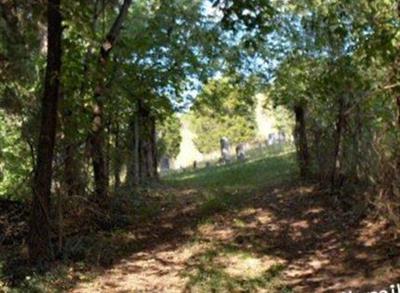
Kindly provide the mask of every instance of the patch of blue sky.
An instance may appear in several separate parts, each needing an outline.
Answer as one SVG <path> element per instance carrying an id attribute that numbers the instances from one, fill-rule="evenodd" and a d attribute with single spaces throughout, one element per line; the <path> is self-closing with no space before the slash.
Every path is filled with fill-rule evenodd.
<path id="1" fill-rule="evenodd" d="M 244 39 L 257 39 L 259 31 L 249 31 L 239 26 L 236 31 L 221 31 L 221 39 L 226 45 L 226 50 L 230 50 L 235 54 L 239 54 L 234 57 L 239 61 L 234 66 L 237 73 L 245 79 L 251 76 L 258 76 L 264 85 L 269 84 L 274 78 L 274 74 L 282 61 L 291 49 L 291 43 L 287 38 L 283 37 L 279 30 L 266 35 L 264 43 L 259 43 L 259 47 L 255 50 L 245 50 L 239 49 Z M 179 99 L 170 99 L 176 108 L 183 112 L 187 112 L 198 94 L 201 92 L 205 80 L 196 73 L 186 75 L 184 83 L 184 90 L 179 94 L 183 96 Z M 213 66 L 207 73 L 208 79 L 216 79 L 222 77 L 228 69 L 230 65 L 222 57 L 212 61 L 210 58 L 205 57 L 199 61 L 206 65 L 209 62 L 214 62 Z M 223 16 L 222 11 L 213 5 L 212 1 L 208 0 L 204 0 L 202 4 L 203 15 L 207 18 L 210 26 L 216 25 L 222 20 Z M 200 54 L 200 48 L 193 48 L 193 54 Z M 286 22 L 291 21 L 286 18 Z M 217 63 L 217 68 L 214 67 Z"/>

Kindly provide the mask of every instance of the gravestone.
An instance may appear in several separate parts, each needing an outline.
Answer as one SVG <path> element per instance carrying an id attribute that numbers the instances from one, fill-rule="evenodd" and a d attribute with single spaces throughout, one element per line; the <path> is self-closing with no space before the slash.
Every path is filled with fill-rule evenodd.
<path id="1" fill-rule="evenodd" d="M 236 152 L 237 160 L 240 161 L 244 161 L 246 159 L 245 154 L 245 150 L 244 145 L 245 144 L 241 143 L 236 146 Z"/>
<path id="2" fill-rule="evenodd" d="M 272 146 L 270 145 L 280 144 L 284 144 L 286 141 L 286 136 L 284 132 L 282 131 L 281 131 L 277 133 L 270 133 L 268 136 L 267 145 Z"/>
<path id="3" fill-rule="evenodd" d="M 277 141 L 277 134 L 275 133 L 270 133 L 268 136 L 268 145 L 270 146 L 274 145 Z"/>
<path id="4" fill-rule="evenodd" d="M 227 137 L 223 137 L 220 139 L 221 157 L 221 161 L 224 163 L 228 163 L 230 160 L 230 147 L 229 140 Z"/>
<path id="5" fill-rule="evenodd" d="M 278 134 L 278 143 L 280 144 L 284 144 L 286 141 L 286 136 L 284 132 L 282 131 L 281 130 Z"/>
<path id="6" fill-rule="evenodd" d="M 160 167 L 161 171 L 166 171 L 170 170 L 170 161 L 169 157 L 162 157 L 160 161 Z"/>

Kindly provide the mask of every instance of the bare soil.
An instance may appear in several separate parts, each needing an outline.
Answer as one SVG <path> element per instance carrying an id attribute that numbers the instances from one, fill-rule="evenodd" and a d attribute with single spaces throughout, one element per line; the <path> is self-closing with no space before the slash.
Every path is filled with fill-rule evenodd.
<path id="1" fill-rule="evenodd" d="M 203 292 L 208 290 L 199 285 L 199 272 L 216 272 L 228 280 L 243 280 L 234 284 L 244 284 L 245 280 L 255 280 L 273 267 L 280 266 L 282 270 L 277 277 L 276 284 L 266 287 L 256 285 L 252 287 L 218 287 L 213 291 L 296 292 L 340 292 L 352 290 L 356 292 L 365 292 L 384 289 L 400 281 L 400 243 L 396 239 L 395 234 L 384 221 L 379 220 L 376 215 L 366 214 L 355 207 L 350 207 L 339 204 L 333 197 L 311 185 L 296 185 L 290 186 L 286 184 L 251 194 L 243 194 L 244 200 L 235 208 L 205 214 L 196 203 L 196 191 L 186 190 L 175 191 L 180 194 L 178 203 L 165 208 L 161 214 L 149 224 L 140 227 L 132 227 L 131 233 L 132 241 L 141 249 L 136 249 L 108 267 L 92 267 L 91 271 L 96 277 L 78 282 L 72 292 Z M 122 244 L 117 242 L 115 249 Z M 217 283 L 222 281 L 216 278 Z"/>

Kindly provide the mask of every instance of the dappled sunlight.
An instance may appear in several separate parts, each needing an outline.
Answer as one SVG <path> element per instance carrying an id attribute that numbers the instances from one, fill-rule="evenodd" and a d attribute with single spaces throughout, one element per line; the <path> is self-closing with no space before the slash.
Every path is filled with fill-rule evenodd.
<path id="1" fill-rule="evenodd" d="M 231 201 L 231 209 L 215 209 L 216 202 L 211 205 L 198 205 L 194 191 L 189 192 L 185 189 L 175 198 L 180 198 L 182 205 L 190 208 L 190 212 L 183 210 L 166 213 L 155 232 L 161 233 L 152 240 L 138 238 L 134 241 L 155 241 L 154 245 L 140 252 L 134 252 L 99 275 L 94 281 L 81 283 L 73 292 L 91 292 L 90 290 L 122 292 L 132 290 L 180 292 L 187 290 L 191 292 L 230 291 L 236 288 L 253 291 L 279 292 L 280 288 L 292 288 L 294 292 L 334 292 L 341 290 L 364 288 L 381 288 L 383 284 L 391 284 L 399 274 L 399 270 L 394 267 L 388 252 L 391 248 L 393 255 L 399 255 L 391 243 L 389 247 L 380 240 L 378 233 L 383 226 L 372 226 L 367 218 L 361 221 L 351 218 L 346 219 L 348 229 L 343 229 L 343 223 L 340 219 L 344 214 L 339 210 L 328 210 L 332 200 L 313 186 L 303 186 L 274 187 L 252 195 L 248 194 L 242 201 Z M 207 199 L 214 201 L 219 198 L 223 203 L 226 199 L 223 195 Z M 185 200 L 184 193 L 194 197 L 189 201 Z M 198 193 L 200 202 L 208 201 Z M 204 207 L 212 209 L 205 213 Z M 171 233 L 170 237 L 162 233 Z M 376 240 L 367 242 L 372 238 Z"/>
<path id="2" fill-rule="evenodd" d="M 305 211 L 306 215 L 317 215 L 324 212 L 324 209 L 320 208 L 310 208 L 309 210 Z"/>
<path id="3" fill-rule="evenodd" d="M 76 284 L 71 292 L 130 292 L 134 291 L 161 292 L 233 292 L 237 291 L 254 292 L 336 292 L 341 290 L 383 288 L 382 284 L 390 284 L 400 275 L 399 262 L 400 248 L 383 223 L 375 224 L 368 216 L 356 217 L 348 210 L 343 210 L 339 205 L 336 209 L 329 208 L 336 204 L 335 200 L 315 185 L 302 183 L 286 184 L 260 185 L 253 191 L 228 190 L 209 187 L 196 188 L 188 186 L 161 186 L 148 195 L 157 199 L 158 210 L 153 217 L 148 218 L 139 225 L 134 225 L 117 232 L 106 233 L 93 239 L 88 236 L 88 243 L 83 245 L 91 252 L 86 254 L 91 270 L 82 277 L 78 270 L 71 272 L 70 282 Z M 285 156 L 278 160 L 287 160 Z"/>
<path id="4" fill-rule="evenodd" d="M 230 227 L 215 227 L 214 225 L 210 224 L 206 224 L 202 225 L 198 228 L 199 236 L 203 238 L 203 239 L 207 239 L 211 240 L 213 239 L 223 241 L 228 241 L 233 239 L 235 234 L 235 231 Z"/>
<path id="5" fill-rule="evenodd" d="M 274 266 L 278 265 L 283 265 L 285 261 L 278 259 L 273 259 L 266 256 L 260 258 L 238 252 L 239 253 L 226 254 L 218 257 L 214 260 L 218 265 L 222 266 L 225 273 L 232 277 L 248 279 L 257 278 L 261 277 L 263 275 Z"/>
<path id="6" fill-rule="evenodd" d="M 106 0 L 84 1 L 50 0 L 0 0 L 0 123 L 0 292 L 111 292 L 227 292 L 305 293 L 332 292 L 388 292 L 385 288 L 400 281 L 400 0 L 247 0 Z"/>
<path id="7" fill-rule="evenodd" d="M 189 281 L 186 288 L 193 292 L 209 292 L 216 291 L 220 292 L 245 291 L 250 291 L 265 292 L 262 290 L 269 290 L 269 292 L 274 292 L 280 288 L 283 288 L 279 278 L 284 268 L 284 262 L 279 260 L 266 257 L 261 258 L 250 255 L 246 252 L 231 247 L 221 246 L 217 246 L 213 249 L 211 249 L 197 255 L 193 256 L 189 262 L 189 269 L 183 274 L 189 277 Z"/>
<path id="8" fill-rule="evenodd" d="M 144 290 L 153 292 L 157 291 L 180 292 L 184 289 L 188 280 L 180 273 L 185 270 L 187 260 L 195 255 L 203 252 L 210 248 L 209 244 L 192 243 L 184 245 L 178 248 L 169 246 L 163 247 L 147 252 L 140 252 L 122 260 L 109 270 L 102 272 L 104 273 L 90 283 L 83 283 L 71 292 L 94 292 L 92 291 L 103 292 L 115 289 L 119 292 L 129 292 L 137 290 Z"/>
<path id="9" fill-rule="evenodd" d="M 360 224 L 364 226 L 365 226 L 366 229 L 361 230 L 359 234 L 357 236 L 357 240 L 362 243 L 367 247 L 372 247 L 378 244 L 382 237 L 385 237 L 387 234 L 387 230 L 388 224 L 386 221 L 380 220 L 382 221 L 372 222 L 364 221 Z M 391 236 L 394 237 L 394 235 Z"/>

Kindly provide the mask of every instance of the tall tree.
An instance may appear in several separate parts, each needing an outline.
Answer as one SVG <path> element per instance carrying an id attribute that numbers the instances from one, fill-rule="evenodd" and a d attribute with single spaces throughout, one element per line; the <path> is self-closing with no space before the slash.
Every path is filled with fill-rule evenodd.
<path id="1" fill-rule="evenodd" d="M 90 139 L 91 145 L 91 152 L 94 174 L 96 195 L 98 200 L 102 200 L 108 197 L 108 177 L 105 158 L 104 155 L 104 123 L 103 119 L 104 111 L 104 104 L 103 100 L 105 88 L 105 82 L 106 66 L 109 60 L 110 53 L 114 46 L 121 31 L 123 22 L 128 13 L 132 0 L 124 0 L 118 15 L 100 48 L 99 65 L 99 72 L 95 87 L 93 111 L 93 119 Z"/>
<path id="2" fill-rule="evenodd" d="M 49 214 L 52 177 L 52 166 L 56 133 L 57 111 L 59 95 L 62 50 L 61 46 L 62 34 L 62 17 L 60 11 L 60 0 L 48 0 L 47 7 L 48 32 L 47 37 L 47 63 L 44 87 L 44 92 L 41 107 L 41 122 L 36 166 L 33 185 L 33 193 L 32 210 L 30 222 L 29 247 L 29 255 L 31 260 L 35 263 L 46 261 L 51 259 L 52 255 L 51 251 L 50 236 L 51 227 Z"/>
<path id="3" fill-rule="evenodd" d="M 306 123 L 305 106 L 301 104 L 294 105 L 295 121 L 295 128 L 294 132 L 295 142 L 297 148 L 297 152 L 300 172 L 300 176 L 304 179 L 309 175 L 310 165 L 310 157 L 309 153 L 307 137 L 306 132 Z"/>

